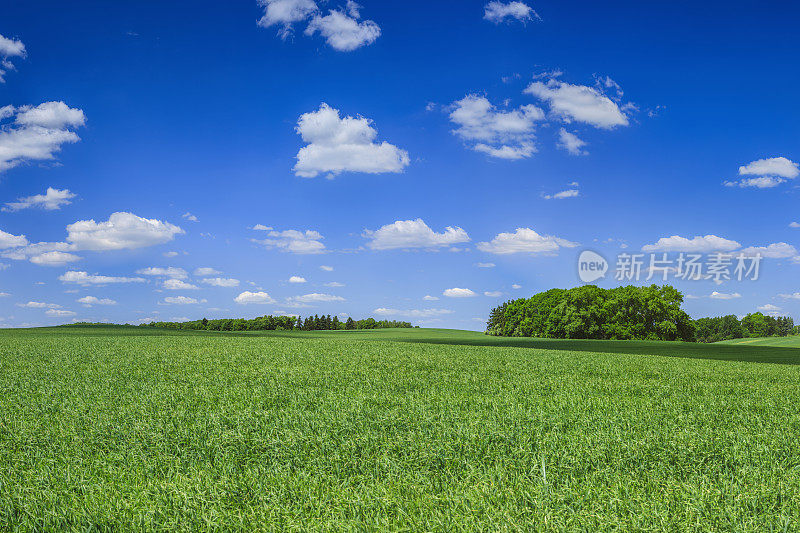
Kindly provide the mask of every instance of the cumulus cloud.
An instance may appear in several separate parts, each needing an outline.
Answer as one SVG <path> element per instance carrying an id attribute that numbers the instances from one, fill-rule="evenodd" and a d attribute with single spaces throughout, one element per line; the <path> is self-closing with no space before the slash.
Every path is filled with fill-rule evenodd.
<path id="1" fill-rule="evenodd" d="M 714 299 L 720 299 L 724 300 L 735 299 L 741 298 L 741 294 L 737 293 L 723 293 L 715 291 L 709 295 L 709 298 Z"/>
<path id="2" fill-rule="evenodd" d="M 514 19 L 522 22 L 526 22 L 535 19 L 541 19 L 531 7 L 521 1 L 502 2 L 494 0 L 486 4 L 484 10 L 484 19 L 493 23 L 499 24 L 505 21 Z"/>
<path id="3" fill-rule="evenodd" d="M 324 173 L 334 176 L 344 172 L 356 172 L 373 174 L 384 173 L 400 173 L 409 163 L 409 156 L 407 152 L 385 141 L 376 143 L 377 131 L 372 125 L 372 121 L 361 116 L 340 118 L 339 111 L 323 103 L 318 110 L 301 115 L 297 123 L 296 131 L 307 145 L 300 149 L 297 155 L 297 162 L 293 169 L 296 175 L 301 177 L 312 178 Z"/>
<path id="4" fill-rule="evenodd" d="M 67 264 L 81 260 L 81 257 L 70 253 L 58 251 L 49 251 L 41 254 L 30 256 L 30 262 L 42 266 L 50 266 L 54 267 L 63 266 Z"/>
<path id="5" fill-rule="evenodd" d="M 17 306 L 25 308 L 50 309 L 57 309 L 62 307 L 61 305 L 53 303 L 40 302 L 36 301 L 28 301 L 30 302 L 17 304 Z"/>
<path id="6" fill-rule="evenodd" d="M 558 251 L 562 247 L 572 248 L 578 246 L 578 243 L 572 242 L 558 237 L 546 235 L 542 235 L 529 228 L 517 228 L 514 233 L 501 233 L 496 236 L 489 242 L 481 242 L 477 244 L 477 248 L 481 251 L 497 254 L 530 253 L 553 253 Z"/>
<path id="7" fill-rule="evenodd" d="M 629 121 L 627 116 L 616 102 L 601 92 L 598 88 L 567 83 L 552 77 L 544 81 L 534 81 L 525 89 L 525 93 L 530 94 L 547 103 L 551 114 L 568 123 L 577 122 L 588 124 L 598 128 L 609 129 L 619 126 L 627 126 Z"/>
<path id="8" fill-rule="evenodd" d="M 321 234 L 316 231 L 310 230 L 289 230 L 279 231 L 270 229 L 266 239 L 252 239 L 252 241 L 262 245 L 269 249 L 273 248 L 292 253 L 301 254 L 317 254 L 325 252 L 325 246 L 321 241 L 323 238 Z"/>
<path id="9" fill-rule="evenodd" d="M 162 303 L 164 304 L 183 305 L 188 305 L 201 303 L 197 299 L 189 297 L 183 296 L 176 296 L 174 297 L 165 297 Z"/>
<path id="10" fill-rule="evenodd" d="M 374 315 L 404 318 L 428 318 L 452 314 L 454 311 L 446 309 L 437 309 L 433 308 L 427 309 L 413 309 L 405 310 L 389 308 L 378 308 L 373 310 Z"/>
<path id="11" fill-rule="evenodd" d="M 146 279 L 138 277 L 125 277 L 109 276 L 94 274 L 89 274 L 84 271 L 68 271 L 57 278 L 64 283 L 75 283 L 81 285 L 99 285 L 123 283 L 137 283 L 146 282 Z"/>
<path id="12" fill-rule="evenodd" d="M 520 159 L 530 157 L 536 150 L 533 142 L 536 123 L 544 119 L 544 112 L 533 104 L 506 111 L 499 110 L 489 102 L 487 98 L 474 94 L 470 94 L 452 104 L 449 119 L 458 127 L 452 132 L 465 141 L 471 149 L 495 157 L 505 159 Z"/>
<path id="13" fill-rule="evenodd" d="M 800 175 L 800 165 L 785 157 L 774 157 L 756 160 L 739 167 L 739 176 L 749 176 L 736 180 L 723 182 L 727 186 L 736 186 L 744 188 L 772 188 L 777 186 Z"/>
<path id="14" fill-rule="evenodd" d="M 643 246 L 641 251 L 648 252 L 682 252 L 705 253 L 717 251 L 723 252 L 736 250 L 742 246 L 738 242 L 726 239 L 711 234 L 704 236 L 696 236 L 690 239 L 676 235 L 669 237 L 660 238 L 656 243 Z"/>
<path id="15" fill-rule="evenodd" d="M 385 225 L 375 231 L 365 230 L 363 236 L 369 240 L 367 246 L 372 249 L 378 250 L 424 248 L 429 249 L 434 249 L 461 243 L 469 242 L 469 236 L 462 228 L 449 226 L 441 233 L 434 232 L 421 218 L 413 220 L 398 221 Z"/>
<path id="16" fill-rule="evenodd" d="M 240 283 L 239 279 L 229 278 L 213 277 L 215 278 L 205 278 L 201 280 L 201 284 L 202 283 L 213 286 L 220 287 L 237 287 Z"/>
<path id="17" fill-rule="evenodd" d="M 111 305 L 115 305 L 117 302 L 111 299 L 105 298 L 100 298 L 93 296 L 84 296 L 86 297 L 78 298 L 77 302 L 81 303 L 85 306 L 89 307 L 95 305 L 105 305 L 103 306 Z"/>
<path id="18" fill-rule="evenodd" d="M 167 290 L 195 290 L 200 288 L 193 284 L 184 281 L 179 279 L 167 279 L 163 281 L 162 287 Z"/>
<path id="19" fill-rule="evenodd" d="M 310 19 L 304 34 L 310 37 L 318 32 L 333 49 L 340 51 L 351 51 L 374 42 L 381 34 L 380 27 L 372 20 L 361 21 L 360 6 L 352 0 L 348 0 L 344 8 L 330 10 L 328 15 L 323 15 L 314 0 L 259 0 L 259 4 L 264 10 L 264 14 L 257 24 L 262 27 L 278 26 L 281 38 L 285 39 L 291 35 L 296 24 Z"/>
<path id="20" fill-rule="evenodd" d="M 459 298 L 474 297 L 478 295 L 470 289 L 466 288 L 450 288 L 443 291 L 443 296 L 451 298 Z"/>
<path id="21" fill-rule="evenodd" d="M 773 243 L 766 246 L 753 246 L 745 248 L 740 252 L 748 256 L 753 256 L 759 254 L 764 258 L 779 259 L 789 258 L 796 259 L 800 259 L 800 255 L 794 246 L 784 242 L 777 243 Z"/>
<path id="22" fill-rule="evenodd" d="M 46 210 L 56 210 L 71 203 L 71 199 L 77 196 L 67 189 L 59 190 L 49 186 L 44 194 L 39 194 L 27 197 L 20 198 L 15 202 L 8 202 L 2 210 L 4 211 L 11 212 L 29 208 L 40 208 Z"/>
<path id="23" fill-rule="evenodd" d="M 6 72 L 15 70 L 15 67 L 12 61 L 13 58 L 24 58 L 26 55 L 26 50 L 24 44 L 19 40 L 7 38 L 1 35 L 0 36 L 0 83 L 4 83 L 5 79 L 4 79 Z"/>
<path id="24" fill-rule="evenodd" d="M 267 292 L 259 291 L 258 292 L 244 291 L 234 298 L 234 301 L 239 304 L 271 304 L 276 302 Z"/>
<path id="25" fill-rule="evenodd" d="M 0 230 L 0 249 L 16 248 L 17 247 L 26 246 L 28 242 L 27 238 L 23 235 L 14 235 L 10 233 Z"/>
<path id="26" fill-rule="evenodd" d="M 170 223 L 154 219 L 147 219 L 128 212 L 117 212 L 110 215 L 109 220 L 97 223 L 94 219 L 78 221 L 67 226 L 67 241 L 72 242 L 79 250 L 110 250 L 133 249 L 161 244 L 171 241 L 177 235 L 185 233 L 183 229 Z"/>
<path id="27" fill-rule="evenodd" d="M 69 317 L 77 315 L 72 311 L 61 309 L 49 309 L 44 313 L 48 316 L 57 317 Z"/>
<path id="28" fill-rule="evenodd" d="M 360 21 L 359 5 L 351 0 L 347 4 L 347 10 L 330 10 L 328 15 L 324 16 L 318 15 L 313 18 L 305 31 L 306 35 L 310 36 L 317 32 L 324 38 L 329 46 L 339 51 L 352 51 L 356 49 L 373 43 L 381 34 L 380 27 L 372 20 Z"/>
<path id="29" fill-rule="evenodd" d="M 164 277 L 176 279 L 184 279 L 188 278 L 188 274 L 184 269 L 176 267 L 148 267 L 136 271 L 136 273 L 142 275 Z"/>
<path id="30" fill-rule="evenodd" d="M 306 283 L 307 280 L 303 277 L 299 276 L 292 276 L 288 279 L 289 283 Z"/>
<path id="31" fill-rule="evenodd" d="M 587 145 L 587 143 L 569 131 L 562 127 L 559 131 L 559 139 L 557 146 L 565 150 L 572 155 L 580 156 L 584 155 L 588 155 L 588 152 L 582 148 Z"/>
<path id="32" fill-rule="evenodd" d="M 758 305 L 757 310 L 768 314 L 775 314 L 777 313 L 782 309 L 778 306 L 776 306 L 772 304 L 764 304 L 766 305 L 759 306 Z"/>
<path id="33" fill-rule="evenodd" d="M 85 124 L 85 116 L 82 110 L 68 107 L 64 102 L 51 101 L 35 106 L 24 106 L 18 107 L 10 106 L 0 107 L 0 173 L 25 162 L 53 160 L 63 144 L 79 142 L 80 138 L 73 130 Z"/>

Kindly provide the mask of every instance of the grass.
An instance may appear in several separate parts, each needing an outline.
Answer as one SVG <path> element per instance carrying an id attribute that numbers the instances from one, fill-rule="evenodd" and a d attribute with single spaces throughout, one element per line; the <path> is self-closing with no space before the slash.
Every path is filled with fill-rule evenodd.
<path id="1" fill-rule="evenodd" d="M 0 530 L 285 530 L 458 531 L 489 530 L 548 531 L 795 531 L 800 523 L 800 365 L 766 363 L 789 348 L 713 345 L 725 356 L 712 358 L 713 351 L 689 353 L 685 345 L 629 343 L 629 354 L 618 345 L 491 338 L 468 332 L 436 330 L 262 334 L 227 334 L 123 328 L 0 330 Z M 661 347 L 662 355 L 640 352 Z"/>
<path id="2" fill-rule="evenodd" d="M 737 339 L 721 341 L 715 344 L 722 344 L 742 346 L 764 347 L 766 346 L 777 347 L 800 348 L 800 336 L 790 336 L 786 337 L 767 337 L 759 338 Z"/>

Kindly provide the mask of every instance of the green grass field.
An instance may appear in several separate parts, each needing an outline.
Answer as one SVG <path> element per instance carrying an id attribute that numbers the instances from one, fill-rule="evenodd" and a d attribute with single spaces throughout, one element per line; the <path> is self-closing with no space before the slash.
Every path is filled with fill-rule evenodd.
<path id="1" fill-rule="evenodd" d="M 721 344 L 749 346 L 770 346 L 781 347 L 800 348 L 800 336 L 789 336 L 787 337 L 771 337 L 742 339 L 736 339 L 725 341 L 721 341 L 715 344 Z"/>
<path id="2" fill-rule="evenodd" d="M 0 330 L 0 530 L 310 530 L 435 531 L 513 530 L 640 531 L 796 531 L 800 526 L 800 359 L 797 348 L 731 344 L 701 345 L 491 338 L 477 333 L 428 329 L 342 332 L 232 334 L 102 327 Z"/>

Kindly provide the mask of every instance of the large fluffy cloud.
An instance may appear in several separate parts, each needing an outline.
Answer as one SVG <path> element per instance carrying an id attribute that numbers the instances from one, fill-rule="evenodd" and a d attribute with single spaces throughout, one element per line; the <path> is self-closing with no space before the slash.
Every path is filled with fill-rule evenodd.
<path id="1" fill-rule="evenodd" d="M 484 10 L 484 19 L 497 24 L 513 19 L 524 22 L 534 19 L 539 19 L 538 15 L 531 7 L 524 3 L 519 1 L 504 2 L 493 0 L 486 4 Z"/>
<path id="2" fill-rule="evenodd" d="M 140 248 L 170 242 L 177 234 L 183 234 L 184 230 L 177 226 L 160 220 L 143 218 L 128 212 L 118 212 L 112 214 L 106 222 L 96 222 L 92 219 L 79 221 L 67 226 L 67 240 L 82 250 L 115 250 Z"/>
<path id="3" fill-rule="evenodd" d="M 530 253 L 553 253 L 557 251 L 562 247 L 566 247 L 570 248 L 578 246 L 578 243 L 572 242 L 562 238 L 546 235 L 542 235 L 529 228 L 517 228 L 514 233 L 501 233 L 496 236 L 489 242 L 481 242 L 476 245 L 478 249 L 485 252 L 497 254 Z"/>
<path id="4" fill-rule="evenodd" d="M 0 108 L 0 173 L 28 161 L 38 161 L 53 160 L 63 144 L 76 142 L 81 140 L 73 130 L 85 124 L 85 116 L 82 110 L 68 107 L 64 102 L 51 101 L 35 106 L 24 106 L 20 107 L 8 106 Z"/>
<path id="5" fill-rule="evenodd" d="M 298 254 L 317 254 L 325 252 L 325 246 L 321 241 L 324 237 L 316 231 L 310 230 L 287 230 L 279 231 L 272 228 L 259 225 L 255 227 L 260 230 L 267 231 L 268 238 L 264 239 L 252 239 L 252 241 L 263 245 L 268 248 L 276 248 L 285 251 Z"/>
<path id="6" fill-rule="evenodd" d="M 643 246 L 641 251 L 648 252 L 685 252 L 702 253 L 732 251 L 737 249 L 741 246 L 738 242 L 713 235 L 697 236 L 690 239 L 676 235 L 668 237 L 660 238 L 656 243 Z"/>
<path id="7" fill-rule="evenodd" d="M 545 81 L 534 81 L 524 91 L 547 103 L 552 114 L 567 122 L 579 122 L 588 124 L 598 128 L 609 129 L 619 126 L 627 126 L 629 122 L 628 118 L 616 102 L 601 92 L 598 88 L 567 83 L 551 77 Z"/>
<path id="8" fill-rule="evenodd" d="M 453 104 L 449 119 L 458 127 L 452 132 L 461 138 L 474 150 L 494 157 L 506 159 L 519 159 L 529 157 L 536 151 L 533 141 L 536 123 L 544 118 L 543 110 L 533 105 L 527 105 L 506 111 L 499 110 L 489 102 L 487 98 L 471 93 Z"/>
<path id="9" fill-rule="evenodd" d="M 0 83 L 3 83 L 6 72 L 12 70 L 16 70 L 12 62 L 12 58 L 24 58 L 26 55 L 25 45 L 19 40 L 7 38 L 0 34 Z"/>
<path id="10" fill-rule="evenodd" d="M 276 302 L 268 293 L 261 291 L 256 292 L 244 291 L 234 298 L 234 301 L 239 304 L 270 304 Z"/>
<path id="11" fill-rule="evenodd" d="M 312 178 L 324 173 L 335 175 L 344 172 L 357 172 L 374 174 L 391 172 L 396 173 L 401 172 L 409 163 L 409 157 L 407 152 L 385 141 L 376 143 L 377 131 L 372 125 L 371 120 L 363 117 L 340 117 L 339 111 L 323 103 L 318 110 L 301 115 L 296 128 L 297 132 L 307 144 L 298 153 L 294 171 L 297 176 Z"/>
<path id="12" fill-rule="evenodd" d="M 461 298 L 474 297 L 478 295 L 472 290 L 467 288 L 457 288 L 450 288 L 443 291 L 443 296 L 451 298 Z"/>
<path id="13" fill-rule="evenodd" d="M 14 235 L 10 233 L 0 230 L 0 249 L 5 249 L 26 246 L 28 242 L 27 238 L 23 235 Z"/>
<path id="14" fill-rule="evenodd" d="M 395 221 L 394 223 L 385 225 L 375 231 L 365 230 L 363 236 L 369 239 L 367 246 L 372 249 L 377 250 L 424 248 L 433 249 L 468 242 L 470 237 L 461 227 L 446 227 L 444 231 L 440 233 L 435 232 L 420 218 L 415 220 Z"/>
<path id="15" fill-rule="evenodd" d="M 8 202 L 2 210 L 5 211 L 17 211 L 29 208 L 40 208 L 46 210 L 56 210 L 71 203 L 71 201 L 76 195 L 67 189 L 60 190 L 48 186 L 46 193 L 20 198 L 15 202 Z"/>
<path id="16" fill-rule="evenodd" d="M 286 37 L 291 33 L 292 25 L 298 22 L 304 21 L 318 11 L 316 3 L 312 0 L 258 0 L 258 4 L 264 9 L 264 14 L 258 22 L 258 25 L 265 28 L 277 25 L 281 27 L 280 33 L 282 37 Z"/>

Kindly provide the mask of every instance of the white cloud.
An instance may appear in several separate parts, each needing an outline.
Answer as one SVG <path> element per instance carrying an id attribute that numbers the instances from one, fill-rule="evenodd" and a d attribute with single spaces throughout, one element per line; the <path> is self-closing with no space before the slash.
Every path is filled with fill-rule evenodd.
<path id="1" fill-rule="evenodd" d="M 17 306 L 27 308 L 34 308 L 53 309 L 57 309 L 62 307 L 61 305 L 53 303 L 49 303 L 34 301 L 30 301 L 23 304 L 17 304 Z"/>
<path id="2" fill-rule="evenodd" d="M 324 286 L 334 288 L 338 288 L 343 287 L 346 285 L 345 284 L 338 282 L 327 282 L 329 283 L 325 283 Z"/>
<path id="3" fill-rule="evenodd" d="M 709 298 L 714 299 L 720 299 L 724 300 L 735 299 L 741 298 L 741 294 L 737 293 L 723 293 L 715 291 L 709 295 Z"/>
<path id="4" fill-rule="evenodd" d="M 580 85 L 573 85 L 553 78 L 549 78 L 546 82 L 534 81 L 523 91 L 548 103 L 552 114 L 569 123 L 574 121 L 589 124 L 598 128 L 609 129 L 619 126 L 625 126 L 629 124 L 628 117 L 612 99 L 602 93 L 596 88 Z"/>
<path id="5" fill-rule="evenodd" d="M 182 215 L 182 218 L 192 222 L 198 222 L 198 218 L 190 212 L 187 212 Z"/>
<path id="6" fill-rule="evenodd" d="M 133 249 L 161 244 L 171 241 L 177 235 L 185 233 L 183 229 L 170 223 L 154 219 L 147 219 L 128 212 L 117 212 L 110 215 L 108 221 L 98 223 L 93 220 L 81 220 L 67 226 L 67 240 L 82 250 L 110 250 Z"/>
<path id="7" fill-rule="evenodd" d="M 578 243 L 572 242 L 555 236 L 541 235 L 529 228 L 517 228 L 514 233 L 501 233 L 496 236 L 489 242 L 481 242 L 477 244 L 477 248 L 481 251 L 497 254 L 528 253 L 553 253 L 557 251 L 562 247 L 566 247 L 570 248 L 578 246 Z"/>
<path id="8" fill-rule="evenodd" d="M 239 304 L 271 304 L 276 302 L 268 293 L 261 291 L 258 292 L 244 291 L 234 298 L 234 301 Z"/>
<path id="9" fill-rule="evenodd" d="M 446 297 L 455 298 L 459 298 L 474 297 L 478 295 L 470 289 L 464 288 L 451 288 L 443 291 L 443 295 Z"/>
<path id="10" fill-rule="evenodd" d="M 147 279 L 135 277 L 122 277 L 108 276 L 93 274 L 89 274 L 84 271 L 67 271 L 57 279 L 65 283 L 75 283 L 81 285 L 99 285 L 121 283 L 137 283 L 146 282 Z"/>
<path id="11" fill-rule="evenodd" d="M 23 235 L 14 235 L 0 230 L 0 249 L 4 249 L 20 247 L 28 245 L 28 239 Z"/>
<path id="12" fill-rule="evenodd" d="M 190 283 L 188 283 L 179 279 L 167 279 L 162 284 L 163 288 L 167 290 L 194 290 L 199 289 L 199 287 Z"/>
<path id="13" fill-rule="evenodd" d="M 433 249 L 468 242 L 470 237 L 462 228 L 447 226 L 442 234 L 434 232 L 421 218 L 415 220 L 395 221 L 394 223 L 385 225 L 375 231 L 365 230 L 363 236 L 369 240 L 367 246 L 372 249 L 379 250 L 421 248 Z"/>
<path id="14" fill-rule="evenodd" d="M 781 242 L 777 243 L 773 243 L 766 246 L 756 246 L 745 248 L 740 252 L 748 256 L 752 256 L 758 254 L 765 258 L 777 259 L 788 258 L 798 258 L 800 255 L 795 247 L 785 242 Z"/>
<path id="15" fill-rule="evenodd" d="M 176 251 L 170 251 L 163 253 L 163 256 L 167 258 L 172 258 L 177 256 L 180 254 Z"/>
<path id="16" fill-rule="evenodd" d="M 489 2 L 485 5 L 484 19 L 499 25 L 507 19 L 514 19 L 524 22 L 540 18 L 536 12 L 531 7 L 521 1 L 502 2 L 494 0 Z"/>
<path id="17" fill-rule="evenodd" d="M 94 296 L 84 296 L 86 297 L 78 298 L 77 302 L 81 303 L 88 307 L 95 305 L 115 305 L 117 302 L 111 299 L 105 298 L 98 298 Z"/>
<path id="18" fill-rule="evenodd" d="M 303 277 L 299 276 L 292 276 L 288 279 L 289 283 L 306 283 L 307 280 Z"/>
<path id="19" fill-rule="evenodd" d="M 60 309 L 48 309 L 45 313 L 46 315 L 56 317 L 67 317 L 74 316 L 77 314 L 72 311 Z"/>
<path id="20" fill-rule="evenodd" d="M 789 227 L 794 228 L 800 228 L 800 223 L 794 221 L 789 224 Z"/>
<path id="21" fill-rule="evenodd" d="M 216 277 L 214 278 L 205 278 L 201 280 L 202 283 L 218 287 L 235 287 L 239 286 L 240 282 L 238 279 L 230 278 L 226 278 Z"/>
<path id="22" fill-rule="evenodd" d="M 136 271 L 137 274 L 151 276 L 155 276 L 179 279 L 184 279 L 188 278 L 188 274 L 184 269 L 176 267 L 148 267 Z"/>
<path id="23" fill-rule="evenodd" d="M 258 22 L 258 25 L 266 28 L 274 25 L 278 25 L 282 27 L 279 33 L 284 39 L 291 34 L 293 24 L 299 22 L 304 21 L 318 11 L 316 3 L 312 0 L 258 0 L 258 4 L 264 9 L 264 14 Z"/>
<path id="24" fill-rule="evenodd" d="M 737 181 L 724 181 L 725 186 L 738 186 L 744 188 L 748 187 L 765 189 L 775 187 L 783 183 L 787 180 L 796 178 L 800 173 L 800 165 L 784 157 L 773 157 L 752 161 L 746 165 L 740 166 L 738 172 L 740 176 L 757 176 L 755 177 L 743 178 Z"/>
<path id="25" fill-rule="evenodd" d="M 183 296 L 178 296 L 174 297 L 165 297 L 162 304 L 166 304 L 187 305 L 196 304 L 201 303 L 197 299 L 189 297 Z"/>
<path id="26" fill-rule="evenodd" d="M 790 160 L 784 157 L 775 157 L 771 158 L 767 158 L 754 161 L 746 165 L 739 167 L 739 175 L 776 176 L 789 179 L 793 179 L 800 175 L 800 168 L 797 163 Z"/>
<path id="27" fill-rule="evenodd" d="M 758 312 L 759 311 L 768 313 L 775 313 L 780 312 L 781 308 L 772 304 L 767 304 L 757 307 Z"/>
<path id="28" fill-rule="evenodd" d="M 23 106 L 19 107 L 7 106 L 0 108 L 0 121 L 14 116 L 13 124 L 0 124 L 0 173 L 28 161 L 38 161 L 53 160 L 63 144 L 76 142 L 80 139 L 73 129 L 84 125 L 85 117 L 82 110 L 69 107 L 62 102 L 45 102 L 37 106 Z"/>
<path id="29" fill-rule="evenodd" d="M 445 309 L 416 309 L 404 310 L 388 308 L 378 308 L 372 311 L 375 315 L 384 316 L 392 316 L 400 318 L 428 318 L 451 314 L 455 311 Z"/>
<path id="30" fill-rule="evenodd" d="M 521 285 L 517 284 L 513 284 L 512 287 L 514 289 L 521 289 L 522 287 Z"/>
<path id="31" fill-rule="evenodd" d="M 59 190 L 49 186 L 44 194 L 39 194 L 27 197 L 20 198 L 15 202 L 8 202 L 2 210 L 9 212 L 17 211 L 28 208 L 41 208 L 45 210 L 56 210 L 65 205 L 69 205 L 71 201 L 76 195 L 67 189 Z"/>
<path id="32" fill-rule="evenodd" d="M 553 194 L 552 195 L 546 194 L 542 195 L 544 199 L 561 199 L 574 198 L 579 196 L 579 189 L 576 183 L 572 183 L 573 187 Z"/>
<path id="33" fill-rule="evenodd" d="M 325 246 L 321 241 L 323 238 L 321 234 L 316 231 L 310 230 L 286 230 L 282 231 L 270 230 L 267 239 L 251 239 L 255 242 L 263 245 L 269 249 L 274 248 L 293 253 L 300 254 L 317 254 L 325 252 Z"/>
<path id="34" fill-rule="evenodd" d="M 795 292 L 791 294 L 780 294 L 779 297 L 786 299 L 796 299 L 800 300 L 800 292 Z"/>
<path id="35" fill-rule="evenodd" d="M 487 262 L 479 262 L 475 264 L 476 267 L 481 268 L 493 268 L 497 265 L 495 263 Z"/>
<path id="36" fill-rule="evenodd" d="M 527 105 L 507 111 L 497 110 L 485 97 L 474 94 L 470 94 L 453 104 L 449 118 L 457 127 L 453 133 L 469 144 L 471 149 L 499 158 L 508 159 L 519 159 L 529 157 L 536 151 L 533 141 L 536 122 L 544 119 L 544 111 L 533 105 Z"/>
<path id="37" fill-rule="evenodd" d="M 484 294 L 485 296 L 490 297 L 500 297 L 504 294 L 500 291 L 485 291 Z"/>
<path id="38" fill-rule="evenodd" d="M 210 267 L 199 267 L 194 270 L 194 276 L 212 276 L 222 274 L 222 272 Z"/>
<path id="39" fill-rule="evenodd" d="M 262 224 L 256 224 L 251 228 L 252 230 L 261 231 L 270 231 L 274 229 L 271 227 L 266 226 Z"/>
<path id="40" fill-rule="evenodd" d="M 63 266 L 67 264 L 81 260 L 81 257 L 73 254 L 59 251 L 50 251 L 30 257 L 30 262 L 42 266 L 52 266 L 54 267 Z"/>
<path id="41" fill-rule="evenodd" d="M 439 297 L 434 296 L 430 295 L 427 295 L 422 298 L 425 301 L 435 301 L 439 300 Z"/>
<path id="42" fill-rule="evenodd" d="M 584 155 L 588 155 L 588 152 L 582 148 L 587 145 L 587 143 L 569 131 L 562 127 L 559 131 L 559 139 L 557 146 L 565 150 L 572 155 L 580 156 Z"/>
<path id="43" fill-rule="evenodd" d="M 705 253 L 717 251 L 732 251 L 737 249 L 742 245 L 735 241 L 722 238 L 715 235 L 697 236 L 690 239 L 676 235 L 669 237 L 660 238 L 656 243 L 643 246 L 641 251 L 648 252 L 684 252 Z"/>
<path id="44" fill-rule="evenodd" d="M 372 20 L 359 21 L 360 17 L 359 6 L 353 1 L 349 0 L 347 4 L 347 12 L 340 10 L 330 10 L 327 16 L 318 15 L 313 18 L 305 31 L 306 35 L 310 36 L 317 32 L 325 38 L 328 45 L 339 51 L 352 51 L 356 49 L 373 43 L 381 34 L 380 27 Z"/>
<path id="45" fill-rule="evenodd" d="M 291 297 L 287 298 L 287 305 L 301 306 L 309 304 L 333 302 L 341 302 L 346 300 L 343 297 L 321 293 L 311 293 L 306 295 Z"/>
<path id="46" fill-rule="evenodd" d="M 324 271 L 330 272 L 334 270 L 335 269 L 331 266 L 325 265 L 321 265 L 319 268 Z"/>
<path id="47" fill-rule="evenodd" d="M 373 174 L 384 173 L 400 173 L 409 163 L 409 157 L 406 151 L 384 141 L 380 143 L 375 142 L 377 131 L 372 125 L 372 121 L 361 116 L 340 118 L 338 110 L 322 103 L 319 110 L 301 115 L 297 123 L 296 131 L 308 145 L 299 150 L 294 171 L 297 176 L 309 178 L 315 177 L 322 173 L 337 175 L 343 172 L 357 172 Z"/>
<path id="48" fill-rule="evenodd" d="M 26 50 L 24 44 L 19 40 L 7 38 L 1 35 L 0 36 L 0 83 L 4 83 L 4 77 L 7 72 L 16 69 L 11 60 L 11 58 L 17 57 L 24 58 L 26 55 Z"/>

